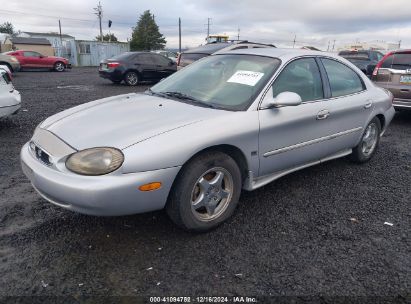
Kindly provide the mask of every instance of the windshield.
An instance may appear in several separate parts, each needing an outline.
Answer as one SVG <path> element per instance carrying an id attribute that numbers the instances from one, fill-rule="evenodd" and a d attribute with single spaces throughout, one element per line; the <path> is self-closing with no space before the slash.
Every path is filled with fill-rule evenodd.
<path id="1" fill-rule="evenodd" d="M 175 98 L 178 100 L 186 101 L 195 104 L 231 110 L 246 110 L 261 90 L 271 77 L 280 64 L 280 59 L 253 55 L 225 54 L 221 55 L 210 56 L 188 66 L 167 78 L 151 88 L 151 93 Z"/>

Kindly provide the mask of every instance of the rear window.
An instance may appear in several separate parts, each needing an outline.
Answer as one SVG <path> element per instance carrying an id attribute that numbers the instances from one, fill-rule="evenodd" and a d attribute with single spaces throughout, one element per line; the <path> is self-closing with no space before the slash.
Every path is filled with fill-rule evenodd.
<path id="1" fill-rule="evenodd" d="M 411 53 L 395 53 L 386 58 L 382 64 L 382 68 L 387 68 L 394 69 L 403 70 L 411 68 Z"/>
<path id="2" fill-rule="evenodd" d="M 208 54 L 204 54 L 188 53 L 182 53 L 180 57 L 180 64 L 181 64 L 185 65 L 193 63 L 193 62 L 205 57 L 209 56 Z"/>
<path id="3" fill-rule="evenodd" d="M 368 53 L 366 52 L 348 52 L 344 51 L 339 53 L 340 56 L 349 59 L 356 59 L 369 60 L 370 58 Z"/>

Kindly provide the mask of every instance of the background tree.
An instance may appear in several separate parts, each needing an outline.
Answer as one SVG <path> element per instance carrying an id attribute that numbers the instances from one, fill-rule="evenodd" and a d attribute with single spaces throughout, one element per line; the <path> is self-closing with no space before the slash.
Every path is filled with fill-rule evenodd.
<path id="1" fill-rule="evenodd" d="M 111 34 L 107 34 L 103 35 L 103 41 L 107 41 L 116 42 L 118 41 L 117 37 L 112 33 Z M 100 35 L 99 35 L 94 38 L 98 41 L 101 41 L 100 36 Z"/>
<path id="2" fill-rule="evenodd" d="M 11 35 L 15 34 L 14 28 L 12 24 L 13 23 L 7 22 L 2 23 L 4 24 L 0 24 L 0 33 L 6 33 Z"/>
<path id="3" fill-rule="evenodd" d="M 163 35 L 161 34 L 152 14 L 147 10 L 141 15 L 137 24 L 133 29 L 132 36 L 130 43 L 130 48 L 132 51 L 147 50 L 156 50 L 165 48 L 166 41 Z"/>

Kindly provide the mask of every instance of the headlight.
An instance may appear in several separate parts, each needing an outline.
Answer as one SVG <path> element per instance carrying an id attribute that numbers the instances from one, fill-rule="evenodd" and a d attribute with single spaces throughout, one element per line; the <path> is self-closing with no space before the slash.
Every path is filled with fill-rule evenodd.
<path id="1" fill-rule="evenodd" d="M 18 59 L 15 57 L 11 57 L 10 60 L 14 62 L 18 62 Z"/>
<path id="2" fill-rule="evenodd" d="M 93 148 L 77 152 L 69 156 L 66 162 L 66 167 L 71 171 L 79 174 L 84 175 L 94 176 L 107 174 L 116 170 L 121 166 L 124 160 L 124 157 L 121 151 L 114 148 Z"/>

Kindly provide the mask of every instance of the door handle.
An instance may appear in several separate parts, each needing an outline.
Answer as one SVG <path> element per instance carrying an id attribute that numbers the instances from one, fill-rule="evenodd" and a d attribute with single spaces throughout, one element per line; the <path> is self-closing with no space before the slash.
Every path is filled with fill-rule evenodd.
<path id="1" fill-rule="evenodd" d="M 319 120 L 323 120 L 328 118 L 330 114 L 331 113 L 327 110 L 323 110 L 319 112 L 318 113 L 316 119 Z"/>
<path id="2" fill-rule="evenodd" d="M 373 103 L 372 102 L 371 100 L 368 100 L 366 104 L 364 106 L 365 109 L 367 109 L 371 107 Z"/>

